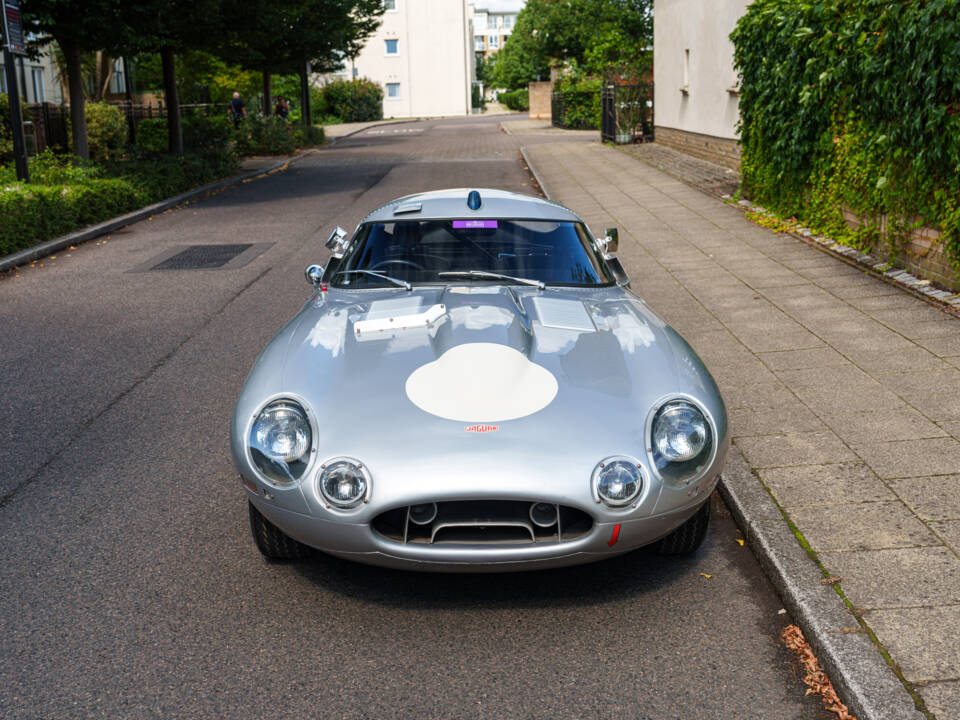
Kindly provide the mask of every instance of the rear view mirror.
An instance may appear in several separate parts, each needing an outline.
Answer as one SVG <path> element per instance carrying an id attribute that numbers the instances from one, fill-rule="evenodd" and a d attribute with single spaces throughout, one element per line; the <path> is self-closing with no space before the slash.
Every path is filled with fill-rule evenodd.
<path id="1" fill-rule="evenodd" d="M 615 253 L 618 249 L 618 228 L 606 228 L 604 232 L 604 237 L 602 244 L 604 254 L 610 254 Z"/>
<path id="2" fill-rule="evenodd" d="M 341 258 L 346 248 L 347 240 L 347 232 L 342 228 L 337 226 L 331 233 L 324 245 L 331 250 L 332 257 Z"/>

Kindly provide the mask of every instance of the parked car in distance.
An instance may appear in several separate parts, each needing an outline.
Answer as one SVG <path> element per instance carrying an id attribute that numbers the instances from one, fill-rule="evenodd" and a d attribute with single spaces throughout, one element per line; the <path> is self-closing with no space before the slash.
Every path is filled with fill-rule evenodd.
<path id="1" fill-rule="evenodd" d="M 350 235 L 338 227 L 326 242 L 331 254 L 326 266 L 312 265 L 305 272 L 314 289 L 308 301 L 260 354 L 237 400 L 231 432 L 232 454 L 247 496 L 252 533 L 260 551 L 271 559 L 296 559 L 318 550 L 347 559 L 389 567 L 446 571 L 496 571 L 554 567 L 595 561 L 651 544 L 663 554 L 690 553 L 700 545 L 707 531 L 710 503 L 729 445 L 726 409 L 715 382 L 690 346 L 635 295 L 616 255 L 618 236 L 613 228 L 597 239 L 571 210 L 542 199 L 503 191 L 453 189 L 402 197 L 371 212 Z"/>

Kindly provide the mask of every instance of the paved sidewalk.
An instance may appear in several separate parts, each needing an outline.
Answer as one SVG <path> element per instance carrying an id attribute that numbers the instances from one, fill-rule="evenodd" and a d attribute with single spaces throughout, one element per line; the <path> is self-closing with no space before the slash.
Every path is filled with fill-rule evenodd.
<path id="1" fill-rule="evenodd" d="M 553 143 L 526 147 L 527 158 L 551 198 L 578 211 L 596 232 L 611 224 L 620 227 L 620 256 L 631 275 L 634 290 L 689 341 L 711 369 L 726 398 L 735 447 L 808 544 L 828 574 L 841 578 L 839 586 L 863 626 L 873 632 L 936 719 L 960 718 L 960 468 L 960 320 L 793 239 L 748 222 L 743 213 L 618 150 L 596 144 Z"/>

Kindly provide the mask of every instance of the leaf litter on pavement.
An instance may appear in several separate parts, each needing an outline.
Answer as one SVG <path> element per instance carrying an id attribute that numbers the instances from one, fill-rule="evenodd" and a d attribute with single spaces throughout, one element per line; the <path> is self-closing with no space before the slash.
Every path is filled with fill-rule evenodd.
<path id="1" fill-rule="evenodd" d="M 793 624 L 785 627 L 780 636 L 785 646 L 795 654 L 806 672 L 805 676 L 802 680 L 808 687 L 806 694 L 819 694 L 826 709 L 836 715 L 838 720 L 857 720 L 854 716 L 850 714 L 846 705 L 841 702 L 829 678 L 821 668 L 817 659 L 799 627 Z"/>

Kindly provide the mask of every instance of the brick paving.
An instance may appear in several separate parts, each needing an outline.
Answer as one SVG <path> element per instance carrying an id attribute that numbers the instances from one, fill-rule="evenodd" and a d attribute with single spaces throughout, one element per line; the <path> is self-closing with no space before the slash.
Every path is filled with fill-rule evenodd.
<path id="1" fill-rule="evenodd" d="M 595 231 L 611 225 L 620 227 L 620 256 L 631 275 L 634 290 L 689 341 L 710 368 L 726 398 L 734 445 L 801 533 L 829 573 L 841 577 L 840 588 L 938 720 L 960 717 L 960 556 L 960 319 L 792 238 L 754 225 L 737 209 L 676 179 L 703 163 L 672 160 L 671 175 L 656 169 L 657 159 L 674 153 L 651 144 L 622 151 L 597 144 L 554 143 L 524 149 L 549 197 L 578 211 Z M 718 195 L 718 185 L 703 189 Z"/>

